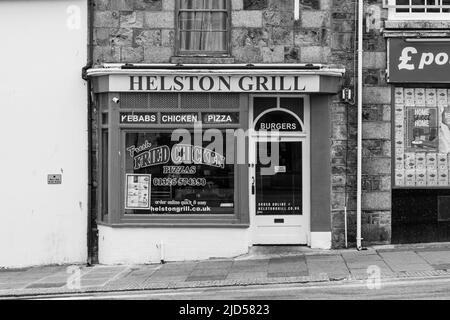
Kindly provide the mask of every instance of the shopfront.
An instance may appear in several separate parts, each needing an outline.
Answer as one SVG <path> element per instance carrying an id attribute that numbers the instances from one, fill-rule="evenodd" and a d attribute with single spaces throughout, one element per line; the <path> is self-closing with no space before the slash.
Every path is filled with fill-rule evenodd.
<path id="1" fill-rule="evenodd" d="M 449 179 L 450 157 L 450 122 L 449 75 L 450 69 L 449 58 L 450 40 L 433 38 L 422 39 L 412 38 L 390 38 L 388 43 L 389 47 L 389 82 L 393 84 L 393 104 L 392 119 L 393 149 L 392 232 L 392 243 L 433 242 L 450 240 L 450 186 Z"/>
<path id="2" fill-rule="evenodd" d="M 330 124 L 329 107 L 332 95 L 339 91 L 342 71 L 324 68 L 283 70 L 236 68 L 228 70 L 203 67 L 177 69 L 156 67 L 132 68 L 116 67 L 89 70 L 93 81 L 98 113 L 98 143 L 99 199 L 98 203 L 99 259 L 101 263 L 142 263 L 162 260 L 186 260 L 240 255 L 247 252 L 251 245 L 288 244 L 331 247 L 330 212 Z"/>

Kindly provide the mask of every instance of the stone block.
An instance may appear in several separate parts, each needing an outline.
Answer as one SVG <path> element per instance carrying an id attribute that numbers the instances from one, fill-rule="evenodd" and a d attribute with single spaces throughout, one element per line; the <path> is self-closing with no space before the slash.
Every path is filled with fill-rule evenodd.
<path id="1" fill-rule="evenodd" d="M 154 29 L 150 30 L 136 30 L 135 33 L 134 40 L 134 44 L 135 46 L 139 46 L 152 47 L 161 46 L 162 44 L 161 30 L 157 29 Z"/>
<path id="2" fill-rule="evenodd" d="M 242 4 L 241 9 L 243 8 L 245 10 L 259 10 L 266 9 L 268 4 L 268 1 L 266 0 L 240 0 L 240 3 L 237 3 L 237 7 Z M 232 5 L 232 9 L 234 10 L 238 10 L 240 9 L 235 9 L 233 6 L 234 3 L 238 1 L 234 0 L 233 0 Z"/>
<path id="3" fill-rule="evenodd" d="M 309 29 L 302 28 L 294 30 L 294 44 L 298 46 L 307 46 L 312 45 L 319 46 L 329 46 L 331 42 L 329 30 L 325 28 L 315 29 Z"/>
<path id="4" fill-rule="evenodd" d="M 120 62 L 120 47 L 110 46 L 95 46 L 93 52 L 93 59 L 95 64 L 110 63 L 115 63 Z"/>
<path id="5" fill-rule="evenodd" d="M 320 10 L 320 0 L 299 0 L 300 8 L 301 12 L 303 10 Z"/>
<path id="6" fill-rule="evenodd" d="M 296 63 L 300 61 L 300 49 L 297 47 L 290 47 L 286 46 L 284 50 L 284 62 L 289 63 Z"/>
<path id="7" fill-rule="evenodd" d="M 386 175 L 391 174 L 391 159 L 387 157 L 383 158 L 379 157 L 381 158 L 363 158 L 363 162 L 362 169 L 363 174 L 376 175 Z"/>
<path id="8" fill-rule="evenodd" d="M 263 15 L 263 24 L 266 26 L 283 26 L 293 28 L 294 24 L 294 12 L 292 11 L 282 11 L 268 10 L 264 10 Z"/>
<path id="9" fill-rule="evenodd" d="M 354 46 L 354 33 L 350 32 L 345 32 L 341 33 L 333 33 L 331 41 L 331 45 L 334 50 L 340 50 L 349 52 Z"/>
<path id="10" fill-rule="evenodd" d="M 242 10 L 244 8 L 244 4 L 243 0 L 231 0 L 231 10 Z"/>
<path id="11" fill-rule="evenodd" d="M 303 11 L 300 16 L 301 22 L 301 26 L 304 28 L 313 28 L 330 27 L 330 14 L 326 11 Z"/>
<path id="12" fill-rule="evenodd" d="M 262 62 L 263 60 L 261 51 L 260 47 L 254 46 L 248 46 L 244 47 L 233 47 L 232 49 L 232 53 L 235 59 L 236 64 L 237 63 L 253 63 Z"/>
<path id="13" fill-rule="evenodd" d="M 327 10 L 331 9 L 332 5 L 333 5 L 333 1 L 331 0 L 320 0 L 320 9 L 323 10 Z"/>
<path id="14" fill-rule="evenodd" d="M 272 63 L 283 62 L 284 60 L 284 46 L 280 45 L 274 45 L 276 46 L 266 47 L 262 47 L 261 50 L 263 61 L 263 62 L 268 63 Z"/>
<path id="15" fill-rule="evenodd" d="M 99 10 L 103 11 L 108 10 L 110 2 L 109 0 L 95 0 L 94 3 L 95 10 Z"/>
<path id="16" fill-rule="evenodd" d="M 139 11 L 134 11 L 132 12 L 125 12 L 121 13 L 120 18 L 120 27 L 123 28 L 141 28 L 143 27 L 144 17 L 144 13 Z"/>
<path id="17" fill-rule="evenodd" d="M 162 10 L 163 2 L 162 0 L 134 0 L 134 9 L 137 10 L 154 11 L 158 11 Z M 175 2 L 175 0 L 166 0 L 168 1 Z M 169 4 L 165 3 L 167 4 L 165 5 L 171 5 Z"/>
<path id="18" fill-rule="evenodd" d="M 305 47 L 301 47 L 300 51 L 301 63 L 324 63 L 328 62 L 328 60 L 331 54 L 331 50 L 330 47 L 314 46 L 307 46 Z"/>
<path id="19" fill-rule="evenodd" d="M 258 46 L 267 46 L 269 43 L 269 33 L 267 29 L 263 28 L 234 28 L 231 32 L 231 47 Z"/>
<path id="20" fill-rule="evenodd" d="M 243 10 L 239 11 L 233 11 L 232 14 L 232 18 L 231 22 L 233 27 L 243 27 L 258 28 L 262 27 L 263 24 L 262 11 L 254 10 L 250 10 L 246 11 Z"/>
<path id="21" fill-rule="evenodd" d="M 288 11 L 293 12 L 294 6 L 294 1 L 292 0 L 268 0 L 268 8 L 272 9 L 270 10 L 281 11 Z"/>
<path id="22" fill-rule="evenodd" d="M 270 44 L 277 45 L 293 45 L 294 41 L 293 31 L 292 28 L 284 27 L 272 27 L 269 32 L 270 38 Z"/>
<path id="23" fill-rule="evenodd" d="M 161 42 L 162 46 L 168 47 L 172 47 L 174 46 L 175 36 L 175 31 L 172 29 L 165 29 L 161 30 Z"/>
<path id="24" fill-rule="evenodd" d="M 363 139 L 390 139 L 391 137 L 391 124 L 388 122 L 363 122 L 362 133 L 363 131 Z"/>
<path id="25" fill-rule="evenodd" d="M 101 46 L 108 46 L 110 43 L 110 36 L 114 29 L 106 28 L 94 28 L 94 45 Z"/>
<path id="26" fill-rule="evenodd" d="M 125 28 L 121 28 L 115 30 L 111 33 L 110 40 L 111 45 L 120 46 L 120 47 L 129 46 L 131 47 L 133 44 L 133 29 Z"/>
<path id="27" fill-rule="evenodd" d="M 121 62 L 135 63 L 142 62 L 144 59 L 144 51 L 143 47 L 122 47 L 121 50 Z"/>
<path id="28" fill-rule="evenodd" d="M 163 63 L 170 62 L 170 58 L 173 54 L 173 52 L 172 48 L 166 47 L 144 47 L 144 62 L 149 63 Z"/>
<path id="29" fill-rule="evenodd" d="M 366 86 L 363 90 L 363 101 L 364 103 L 373 104 L 390 104 L 391 102 L 391 87 L 389 86 Z"/>
<path id="30" fill-rule="evenodd" d="M 386 67 L 386 53 L 384 52 L 364 52 L 363 55 L 363 68 L 374 69 L 385 69 Z"/>
<path id="31" fill-rule="evenodd" d="M 110 28 L 119 27 L 119 12 L 117 11 L 95 11 L 94 14 L 94 27 L 103 27 Z"/>
<path id="32" fill-rule="evenodd" d="M 145 12 L 144 23 L 144 27 L 147 28 L 165 28 L 169 29 L 175 27 L 174 16 L 174 12 L 172 11 L 156 11 L 154 12 Z"/>
<path id="33" fill-rule="evenodd" d="M 390 210 L 391 202 L 391 196 L 390 192 L 369 192 L 367 193 L 363 193 L 362 196 L 362 209 L 365 210 Z"/>
<path id="34" fill-rule="evenodd" d="M 109 8 L 110 10 L 125 11 L 131 11 L 133 10 L 134 0 L 109 0 Z"/>
<path id="35" fill-rule="evenodd" d="M 173 0 L 162 0 L 162 10 L 167 11 L 174 11 L 175 9 L 175 1 Z"/>

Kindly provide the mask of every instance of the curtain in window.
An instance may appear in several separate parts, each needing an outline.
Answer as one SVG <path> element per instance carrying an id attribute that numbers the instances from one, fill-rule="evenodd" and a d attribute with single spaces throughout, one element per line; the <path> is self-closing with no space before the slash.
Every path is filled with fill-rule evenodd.
<path id="1" fill-rule="evenodd" d="M 227 0 L 180 0 L 179 15 L 180 51 L 203 51 L 207 52 L 216 51 L 226 51 L 227 19 L 226 4 Z M 199 9 L 203 11 L 194 11 Z"/>

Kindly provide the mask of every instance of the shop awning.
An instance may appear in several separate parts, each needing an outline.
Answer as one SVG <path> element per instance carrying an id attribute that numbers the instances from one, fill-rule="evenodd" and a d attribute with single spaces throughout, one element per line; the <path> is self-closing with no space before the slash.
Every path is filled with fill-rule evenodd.
<path id="1" fill-rule="evenodd" d="M 87 76 L 94 79 L 94 91 L 99 92 L 220 92 L 224 93 L 231 92 L 256 93 L 325 93 L 330 94 L 337 93 L 341 88 L 341 79 L 346 70 L 318 64 L 234 64 L 230 65 L 200 64 L 191 65 L 159 64 L 106 64 L 97 68 L 92 68 L 87 71 Z"/>

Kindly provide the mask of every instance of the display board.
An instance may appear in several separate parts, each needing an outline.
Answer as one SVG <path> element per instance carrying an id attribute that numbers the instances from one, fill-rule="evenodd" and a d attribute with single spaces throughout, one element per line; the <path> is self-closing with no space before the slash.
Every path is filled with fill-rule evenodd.
<path id="1" fill-rule="evenodd" d="M 449 186 L 450 140 L 450 98 L 450 89 L 430 88 L 409 88 L 395 87 L 394 114 L 394 126 L 395 178 L 394 185 L 398 187 L 430 187 Z"/>

